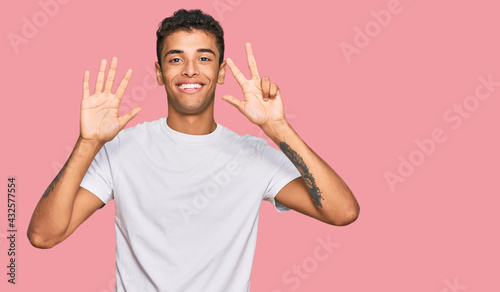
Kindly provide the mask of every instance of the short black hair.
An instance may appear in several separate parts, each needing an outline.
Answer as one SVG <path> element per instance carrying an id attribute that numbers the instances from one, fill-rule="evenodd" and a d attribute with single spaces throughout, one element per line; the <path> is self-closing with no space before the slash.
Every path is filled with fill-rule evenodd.
<path id="1" fill-rule="evenodd" d="M 185 31 L 190 32 L 194 29 L 202 30 L 215 36 L 217 49 L 218 49 L 220 54 L 219 61 L 219 66 L 224 61 L 224 35 L 223 30 L 219 23 L 211 16 L 202 12 L 201 10 L 197 9 L 190 10 L 188 11 L 184 9 L 180 9 L 174 13 L 173 16 L 165 18 L 159 25 L 159 27 L 156 33 L 157 37 L 157 43 L 156 48 L 158 61 L 161 67 L 161 55 L 164 45 L 164 41 L 167 36 L 178 31 Z"/>

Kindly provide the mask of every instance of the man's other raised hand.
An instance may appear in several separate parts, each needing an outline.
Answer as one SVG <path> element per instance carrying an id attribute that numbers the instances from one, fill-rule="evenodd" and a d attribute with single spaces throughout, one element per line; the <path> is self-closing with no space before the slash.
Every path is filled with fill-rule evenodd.
<path id="1" fill-rule="evenodd" d="M 286 121 L 283 104 L 279 88 L 276 84 L 271 82 L 269 78 L 265 76 L 260 78 L 252 48 L 250 43 L 245 43 L 248 66 L 251 74 L 251 78 L 247 79 L 230 58 L 226 59 L 227 64 L 238 83 L 241 87 L 244 97 L 244 101 L 229 95 L 225 95 L 221 98 L 234 106 L 253 123 L 261 127 L 265 127 L 275 123 Z"/>

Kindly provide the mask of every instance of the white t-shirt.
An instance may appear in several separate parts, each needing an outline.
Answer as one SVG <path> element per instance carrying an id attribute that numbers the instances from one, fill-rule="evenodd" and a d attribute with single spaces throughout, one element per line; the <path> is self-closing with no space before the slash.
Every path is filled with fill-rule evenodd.
<path id="1" fill-rule="evenodd" d="M 249 291 L 250 277 L 256 242 L 259 210 L 262 200 L 268 200 L 281 212 L 289 209 L 274 200 L 275 195 L 290 181 L 300 176 L 298 170 L 282 152 L 269 146 L 265 140 L 249 135 L 241 136 L 218 124 L 216 130 L 206 135 L 190 135 L 178 132 L 168 127 L 165 117 L 155 121 L 144 123 L 122 131 L 111 141 L 105 144 L 93 161 L 81 184 L 105 203 L 115 199 L 116 267 L 117 291 L 171 291 L 175 292 L 222 291 L 238 292 Z"/>

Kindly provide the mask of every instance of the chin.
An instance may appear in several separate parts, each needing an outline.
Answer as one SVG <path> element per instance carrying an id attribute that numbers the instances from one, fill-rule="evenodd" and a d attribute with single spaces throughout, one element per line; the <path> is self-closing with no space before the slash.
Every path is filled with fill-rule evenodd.
<path id="1" fill-rule="evenodd" d="M 168 98 L 169 109 L 170 108 L 181 114 L 188 115 L 194 115 L 201 114 L 208 110 L 213 102 L 214 102 L 213 98 L 207 100 L 204 98 L 197 98 L 193 96 L 194 98 L 189 99 L 176 97 L 172 99 Z"/>
<path id="2" fill-rule="evenodd" d="M 208 105 L 204 106 L 199 104 L 183 105 L 179 105 L 179 104 L 176 106 L 174 106 L 175 110 L 180 113 L 182 114 L 189 115 L 195 115 L 200 114 L 204 112 L 208 109 Z"/>

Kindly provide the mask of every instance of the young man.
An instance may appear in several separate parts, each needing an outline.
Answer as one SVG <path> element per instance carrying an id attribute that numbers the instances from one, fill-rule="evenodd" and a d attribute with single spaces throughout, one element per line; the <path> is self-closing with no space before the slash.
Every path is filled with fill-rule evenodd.
<path id="1" fill-rule="evenodd" d="M 158 31 L 156 72 L 158 84 L 166 88 L 168 103 L 168 117 L 146 123 L 121 131 L 128 122 L 141 111 L 136 107 L 123 116 L 118 115 L 119 104 L 133 72 L 128 70 L 115 92 L 111 92 L 118 61 L 113 58 L 106 78 L 106 60 L 101 61 L 94 94 L 90 95 L 88 70 L 84 76 L 80 136 L 68 161 L 44 193 L 34 212 L 28 231 L 30 242 L 38 248 L 50 248 L 64 240 L 95 211 L 111 200 L 115 200 L 116 261 L 117 291 L 206 291 L 249 291 L 249 282 L 255 247 L 259 209 L 262 200 L 268 200 L 280 211 L 292 209 L 332 225 L 346 225 L 357 219 L 359 207 L 348 187 L 334 171 L 304 143 L 287 122 L 279 88 L 266 77 L 260 78 L 250 44 L 245 44 L 251 79 L 247 80 L 230 59 L 223 60 L 224 46 L 222 29 L 214 19 L 198 10 L 179 10 L 161 23 Z M 241 136 L 215 122 L 213 114 L 216 83 L 223 84 L 227 66 L 242 87 L 244 101 L 228 95 L 221 97 L 234 106 L 253 123 L 257 124 L 280 148 L 282 152 L 271 147 L 263 140 L 249 135 Z"/>

